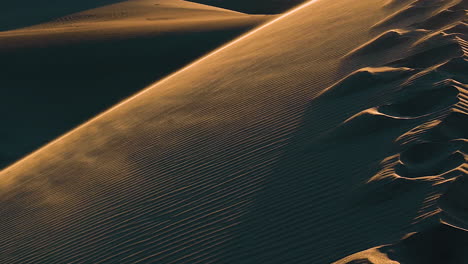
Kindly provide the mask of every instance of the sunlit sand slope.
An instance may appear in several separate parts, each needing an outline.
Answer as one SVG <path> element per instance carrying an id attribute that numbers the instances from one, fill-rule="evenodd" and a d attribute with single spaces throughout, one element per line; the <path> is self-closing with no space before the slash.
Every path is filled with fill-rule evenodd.
<path id="1" fill-rule="evenodd" d="M 0 32 L 0 87 L 0 112 L 4 114 L 0 131 L 0 169 L 4 167 L 123 99 L 244 32 L 272 18 L 271 16 L 253 16 L 218 8 L 177 0 L 131 0 L 62 17 L 51 22 L 17 30 Z"/>
<path id="2" fill-rule="evenodd" d="M 204 4 L 209 5 L 216 6 L 248 13 L 253 14 L 277 14 L 283 12 L 296 6 L 307 1 L 305 0 L 254 0 L 256 1 L 248 0 L 190 0 L 191 2 L 195 2 Z"/>
<path id="3" fill-rule="evenodd" d="M 452 20 L 434 29 L 419 29 L 416 25 L 446 10 L 464 5 L 455 0 L 427 7 L 429 1 L 405 2 L 366 0 L 320 0 L 311 2 L 259 28 L 134 96 L 4 170 L 0 173 L 1 261 L 8 263 L 329 263 L 368 248 L 374 248 L 337 263 L 398 263 L 385 251 L 372 247 L 396 241 L 409 232 L 422 231 L 422 235 L 406 236 L 414 247 L 404 247 L 408 263 L 431 263 L 417 258 L 426 244 L 444 245 L 453 238 L 461 242 L 444 256 L 455 263 L 466 263 L 463 226 L 466 219 L 464 184 L 466 141 L 466 66 L 463 22 Z M 414 5 L 423 5 L 426 11 L 404 21 L 391 18 Z M 374 43 L 386 38 L 395 45 L 382 50 Z"/>

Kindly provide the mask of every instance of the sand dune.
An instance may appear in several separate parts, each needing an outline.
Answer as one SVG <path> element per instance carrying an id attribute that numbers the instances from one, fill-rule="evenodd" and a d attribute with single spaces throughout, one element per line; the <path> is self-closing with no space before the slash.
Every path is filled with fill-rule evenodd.
<path id="1" fill-rule="evenodd" d="M 268 0 L 258 0 L 254 1 L 246 0 L 189 0 L 192 2 L 196 2 L 208 5 L 221 7 L 233 10 L 235 10 L 251 14 L 278 14 L 294 7 L 306 1 L 307 0 L 276 0 L 272 1 Z"/>
<path id="2" fill-rule="evenodd" d="M 20 1 L 3 1 L 0 6 L 0 31 L 11 30 L 46 22 L 73 13 L 75 13 L 115 3 L 126 1 L 127 0 L 88 0 L 76 1 L 66 0 L 62 1 L 46 0 L 39 1 L 27 0 Z"/>
<path id="3" fill-rule="evenodd" d="M 180 0 L 130 0 L 64 16 L 49 22 L 18 29 L 1 32 L 2 50 L 10 48 L 15 49 L 22 47 L 36 47 L 37 45 L 46 46 L 62 43 L 70 43 L 94 40 L 120 39 L 125 38 L 143 36 L 147 37 L 158 34 L 176 32 L 204 31 L 237 27 L 250 27 L 264 21 L 267 17 L 261 16 L 251 16 L 225 9 L 198 4 Z"/>
<path id="4" fill-rule="evenodd" d="M 466 197 L 467 156 L 466 151 L 467 130 L 466 39 L 463 18 L 442 17 L 435 28 L 420 28 L 421 23 L 456 5 L 463 6 L 466 1 L 319 0 L 309 2 L 237 39 L 131 97 L 0 172 L 0 234 L 0 261 L 8 263 L 266 263 L 413 264 L 468 263 Z"/>
<path id="5" fill-rule="evenodd" d="M 2 128 L 0 134 L 0 169 L 41 146 L 158 79 L 176 70 L 186 64 L 247 30 L 260 24 L 271 17 L 265 16 L 253 16 L 218 8 L 177 0 L 132 0 L 64 16 L 47 23 L 0 33 L 0 55 L 2 59 L 0 66 L 0 84 L 3 88 L 0 97 L 0 112 L 9 114 L 2 121 Z"/>
<path id="6" fill-rule="evenodd" d="M 395 105 L 385 105 L 378 108 L 384 112 L 411 117 L 420 124 L 398 137 L 396 142 L 401 152 L 386 158 L 381 164 L 382 170 L 370 179 L 369 185 L 372 191 L 388 189 L 399 190 L 410 180 L 418 184 L 406 191 L 414 193 L 418 189 L 422 189 L 425 185 L 430 187 L 432 194 L 425 199 L 419 217 L 415 218 L 417 224 L 421 226 L 418 234 L 405 237 L 397 244 L 382 246 L 357 253 L 335 263 L 468 263 L 468 259 L 464 245 L 468 236 L 466 232 L 468 217 L 462 212 L 466 211 L 466 188 L 467 164 L 468 110 L 466 102 L 467 87 L 466 82 L 467 57 L 466 38 L 462 21 L 466 18 L 466 1 L 453 1 L 445 4 L 448 8 L 438 12 L 420 22 L 420 15 L 409 18 L 418 17 L 411 27 L 440 31 L 426 31 L 427 36 L 413 44 L 410 50 L 412 54 L 389 64 L 393 66 L 416 68 L 419 72 L 400 85 L 396 95 L 406 101 Z M 442 225 L 433 220 L 431 227 L 426 227 L 435 216 L 439 216 Z M 414 7 L 416 3 L 398 13 L 404 12 Z M 430 3 L 427 7 L 433 7 Z"/>

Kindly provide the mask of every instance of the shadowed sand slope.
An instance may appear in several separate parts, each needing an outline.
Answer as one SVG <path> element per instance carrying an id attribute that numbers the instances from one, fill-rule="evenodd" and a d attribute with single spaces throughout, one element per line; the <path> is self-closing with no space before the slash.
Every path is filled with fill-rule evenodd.
<path id="1" fill-rule="evenodd" d="M 221 7 L 229 9 L 243 12 L 253 14 L 277 14 L 283 12 L 296 6 L 307 1 L 305 0 L 257 0 L 253 1 L 249 0 L 189 0 L 192 2 L 196 2 L 208 5 Z"/>
<path id="2" fill-rule="evenodd" d="M 32 151 L 165 75 L 170 73 L 243 32 L 266 21 L 271 16 L 253 16 L 218 8 L 177 0 L 132 0 L 66 16 L 47 23 L 16 30 L 0 32 L 0 84 L 2 88 L 0 96 L 0 112 L 4 114 L 0 131 L 0 167 L 3 167 Z"/>
<path id="3" fill-rule="evenodd" d="M 0 172 L 1 262 L 17 263 L 330 263 L 350 255 L 337 263 L 355 264 L 360 263 L 467 263 L 466 246 L 466 174 L 466 37 L 463 32 L 463 17 L 456 21 L 451 18 L 434 29 L 421 29 L 416 25 L 449 8 L 458 8 L 460 1 L 454 0 L 428 7 L 430 1 L 387 1 L 319 0 L 310 2 L 247 34 L 121 103 Z M 425 12 L 402 21 L 391 19 L 396 14 L 423 4 Z M 373 43 L 387 39 L 391 45 L 384 49 Z M 397 241 L 403 236 L 402 242 L 387 246 L 377 246 Z M 421 257 L 428 244 L 434 247 Z"/>

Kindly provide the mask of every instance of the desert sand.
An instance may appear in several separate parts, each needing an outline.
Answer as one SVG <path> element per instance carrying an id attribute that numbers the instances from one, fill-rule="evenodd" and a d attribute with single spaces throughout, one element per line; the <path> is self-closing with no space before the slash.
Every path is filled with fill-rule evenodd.
<path id="1" fill-rule="evenodd" d="M 306 0 L 254 0 L 256 1 L 248 0 L 189 0 L 192 2 L 202 3 L 207 5 L 220 7 L 243 12 L 251 14 L 276 14 L 281 13 L 293 8 L 301 3 L 308 1 Z"/>
<path id="2" fill-rule="evenodd" d="M 0 172 L 0 262 L 9 263 L 253 263 L 422 264 L 468 264 L 467 144 L 468 140 L 467 0 L 311 0 L 256 28 L 119 103 Z"/>
<path id="3" fill-rule="evenodd" d="M 0 134 L 0 169 L 75 127 L 155 81 L 172 72 L 229 40 L 273 17 L 271 16 L 254 16 L 219 8 L 178 0 L 129 0 L 107 5 L 84 11 L 61 16 L 45 23 L 0 32 L 0 84 L 3 88 L 0 97 L 0 112 L 5 113 Z"/>

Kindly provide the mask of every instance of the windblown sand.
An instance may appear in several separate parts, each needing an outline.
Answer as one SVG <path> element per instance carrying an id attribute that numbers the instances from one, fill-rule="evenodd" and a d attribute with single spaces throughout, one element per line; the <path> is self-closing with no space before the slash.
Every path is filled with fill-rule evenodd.
<path id="1" fill-rule="evenodd" d="M 251 14 L 278 14 L 286 11 L 298 5 L 307 1 L 308 0 L 254 0 L 256 1 L 248 0 L 190 0 L 191 2 L 195 2 L 204 4 L 212 6 L 216 6 L 229 9 L 231 10 L 235 10 Z"/>
<path id="2" fill-rule="evenodd" d="M 320 0 L 309 2 L 254 30 L 131 97 L 0 172 L 0 234 L 0 262 L 11 263 L 228 263 L 459 264 L 468 263 L 467 164 L 468 121 L 466 0 L 423 0 L 409 1 L 361 0 Z"/>
<path id="3" fill-rule="evenodd" d="M 4 167 L 75 127 L 162 77 L 173 72 L 227 41 L 272 18 L 272 16 L 254 16 L 219 8 L 178 0 L 130 0 L 61 17 L 50 22 L 24 28 L 0 32 L 0 87 L 0 112 L 4 113 L 0 133 L 0 169 Z"/>

